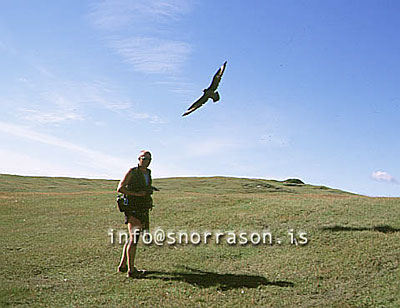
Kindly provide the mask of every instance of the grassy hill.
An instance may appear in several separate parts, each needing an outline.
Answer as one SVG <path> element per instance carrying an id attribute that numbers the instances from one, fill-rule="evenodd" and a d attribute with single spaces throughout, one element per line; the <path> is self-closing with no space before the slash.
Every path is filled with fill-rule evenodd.
<path id="1" fill-rule="evenodd" d="M 122 246 L 117 243 L 111 244 L 110 229 L 115 237 L 126 229 L 115 203 L 117 181 L 0 175 L 0 228 L 1 233 L 0 284 L 0 306 L 59 307 L 193 306 L 246 307 L 262 306 L 269 307 L 400 307 L 400 198 L 372 198 L 348 193 L 322 186 L 314 186 L 300 183 L 226 177 L 154 179 L 154 183 L 161 191 L 154 194 L 155 207 L 151 214 L 151 231 L 159 227 L 166 231 L 188 233 L 192 231 L 202 234 L 207 231 L 213 233 L 208 244 L 147 245 L 139 243 L 137 265 L 148 270 L 148 274 L 141 279 L 130 279 L 116 272 Z M 229 231 L 239 233 L 269 232 L 273 239 L 272 244 L 228 245 Z M 220 243 L 216 243 L 215 234 L 218 230 L 225 233 Z M 308 244 L 301 245 L 301 232 Z M 294 235 L 298 240 L 298 245 L 291 243 Z"/>

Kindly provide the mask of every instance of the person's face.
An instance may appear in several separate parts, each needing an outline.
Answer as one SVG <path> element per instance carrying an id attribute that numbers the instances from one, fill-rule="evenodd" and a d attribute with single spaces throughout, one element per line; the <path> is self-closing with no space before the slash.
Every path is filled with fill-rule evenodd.
<path id="1" fill-rule="evenodd" d="M 150 164 L 151 160 L 151 158 L 150 154 L 146 153 L 145 154 L 141 154 L 139 157 L 139 166 L 146 167 Z"/>

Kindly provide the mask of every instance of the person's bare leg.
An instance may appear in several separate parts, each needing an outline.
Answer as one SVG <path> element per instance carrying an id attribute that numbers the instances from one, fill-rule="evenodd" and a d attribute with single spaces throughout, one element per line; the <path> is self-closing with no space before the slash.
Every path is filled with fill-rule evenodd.
<path id="1" fill-rule="evenodd" d="M 136 235 L 141 228 L 141 224 L 139 220 L 138 219 L 133 217 L 129 217 L 128 223 L 129 237 L 129 241 L 126 248 L 127 263 L 128 269 L 128 273 L 134 272 L 133 271 L 137 245 L 137 241 L 139 237 L 137 236 Z M 137 231 L 134 230 L 139 230 Z"/>
<path id="2" fill-rule="evenodd" d="M 127 261 L 128 267 L 128 272 L 133 272 L 134 267 L 134 263 L 136 252 L 136 250 L 137 244 L 129 242 L 127 249 L 127 257 L 128 263 Z"/>
<path id="3" fill-rule="evenodd" d="M 125 269 L 127 265 L 127 251 L 128 241 L 126 241 L 123 247 L 122 254 L 119 266 L 118 267 L 118 271 L 122 272 L 126 270 Z"/>

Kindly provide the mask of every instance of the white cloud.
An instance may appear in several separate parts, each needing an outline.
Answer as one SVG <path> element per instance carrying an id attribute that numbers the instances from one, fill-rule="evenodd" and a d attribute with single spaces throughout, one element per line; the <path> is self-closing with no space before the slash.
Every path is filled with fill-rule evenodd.
<path id="1" fill-rule="evenodd" d="M 194 85 L 194 84 L 183 80 L 181 79 L 173 78 L 170 80 L 159 81 L 153 82 L 153 84 L 151 85 L 158 86 L 164 86 L 168 87 L 170 92 L 183 96 L 185 98 L 187 98 L 188 94 L 193 94 L 193 92 L 198 90 Z"/>
<path id="2" fill-rule="evenodd" d="M 132 107 L 134 103 L 130 100 L 125 98 L 120 97 L 118 88 L 113 87 L 111 82 L 99 81 L 95 81 L 91 83 L 87 83 L 65 82 L 62 86 L 63 88 L 62 92 L 64 96 L 69 97 L 69 101 L 73 101 L 77 105 L 92 103 L 97 104 L 103 107 L 112 111 L 128 110 Z"/>
<path id="3" fill-rule="evenodd" d="M 33 131 L 31 128 L 24 126 L 12 124 L 0 121 L 0 131 L 9 135 L 27 139 L 49 145 L 67 150 L 79 155 L 83 156 L 92 167 L 111 170 L 120 169 L 129 164 L 130 163 L 119 158 L 96 151 L 87 148 L 55 137 L 53 136 Z"/>
<path id="4" fill-rule="evenodd" d="M 95 81 L 88 83 L 64 81 L 60 80 L 50 73 L 43 76 L 46 82 L 38 82 L 24 77 L 19 80 L 25 88 L 23 97 L 19 99 L 19 105 L 25 106 L 17 109 L 17 116 L 25 121 L 29 121 L 36 124 L 53 124 L 57 125 L 67 121 L 79 121 L 84 120 L 88 117 L 85 113 L 85 109 L 90 105 L 104 108 L 131 120 L 146 120 L 151 123 L 163 123 L 163 121 L 158 115 L 143 112 L 143 109 L 137 110 L 136 103 L 129 99 L 123 97 L 119 94 L 120 89 L 113 85 L 112 81 Z"/>
<path id="5" fill-rule="evenodd" d="M 121 0 L 106 0 L 93 4 L 88 17 L 94 27 L 101 30 L 104 35 L 106 45 L 110 48 L 127 63 L 133 66 L 134 70 L 143 73 L 154 73 L 173 74 L 180 71 L 184 63 L 191 52 L 191 45 L 179 39 L 172 39 L 170 34 L 176 35 L 176 31 L 168 31 L 169 26 L 191 10 L 192 6 L 192 1 L 184 0 L 151 0 L 143 1 Z"/>
<path id="6" fill-rule="evenodd" d="M 44 112 L 42 111 L 22 108 L 18 110 L 23 113 L 22 118 L 26 120 L 31 121 L 42 124 L 46 124 L 53 123 L 58 124 L 65 121 L 74 120 L 83 120 L 83 116 L 78 114 L 71 111 L 48 112 Z"/>
<path id="7" fill-rule="evenodd" d="M 35 176 L 63 176 L 68 177 L 105 178 L 116 178 L 122 176 L 115 174 L 108 174 L 106 175 L 100 171 L 99 173 L 89 172 L 80 168 L 73 168 L 70 164 L 63 166 L 60 162 L 56 163 L 52 162 L 41 157 L 35 157 L 30 154 L 16 152 L 16 151 L 0 149 L 0 159 L 1 163 L 0 168 L 0 173 L 5 174 L 13 174 Z"/>
<path id="8" fill-rule="evenodd" d="M 86 148 L 50 135 L 37 132 L 28 127 L 13 124 L 0 121 L 0 133 L 41 143 L 52 146 L 56 149 L 67 150 L 75 156 L 73 161 L 64 161 L 61 159 L 46 159 L 42 153 L 35 156 L 35 148 L 28 151 L 26 147 L 21 148 L 21 151 L 7 149 L 4 145 L 0 150 L 0 173 L 17 174 L 22 175 L 57 176 L 116 179 L 120 179 L 134 162 L 130 156 L 128 159 L 123 159 Z M 154 171 L 153 177 L 187 176 L 195 172 L 192 170 L 187 170 L 180 165 L 167 160 L 164 161 L 160 158 L 153 162 Z"/>
<path id="9" fill-rule="evenodd" d="M 373 179 L 378 181 L 392 183 L 399 184 L 399 183 L 396 178 L 393 177 L 393 176 L 386 172 L 381 171 L 377 171 L 372 173 L 372 177 Z"/>
<path id="10" fill-rule="evenodd" d="M 96 28 L 109 31 L 113 31 L 136 24 L 153 24 L 156 22 L 164 23 L 179 19 L 179 17 L 191 10 L 191 1 L 187 0 L 149 0 L 143 1 L 133 0 L 106 0 L 93 3 L 88 17 Z"/>
<path id="11" fill-rule="evenodd" d="M 143 119 L 149 120 L 150 123 L 159 124 L 163 124 L 166 122 L 156 115 L 151 115 L 146 113 L 142 113 L 128 112 L 127 114 L 127 118 L 130 119 L 134 120 L 138 119 L 141 120 L 145 120 Z"/>
<path id="12" fill-rule="evenodd" d="M 147 37 L 132 37 L 134 38 L 122 39 L 114 39 L 109 42 L 109 46 L 128 63 L 133 65 L 134 69 L 137 71 L 145 73 L 175 73 L 181 69 L 191 51 L 190 47 L 187 43 L 176 41 Z"/>

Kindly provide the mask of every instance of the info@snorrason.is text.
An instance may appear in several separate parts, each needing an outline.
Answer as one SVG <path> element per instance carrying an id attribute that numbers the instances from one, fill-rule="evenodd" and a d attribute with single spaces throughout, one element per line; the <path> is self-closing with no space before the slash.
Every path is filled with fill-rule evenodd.
<path id="1" fill-rule="evenodd" d="M 290 228 L 284 236 L 274 236 L 271 231 L 267 230 L 257 231 L 198 231 L 166 231 L 161 228 L 156 228 L 153 232 L 145 231 L 142 232 L 138 229 L 133 230 L 133 235 L 132 240 L 136 243 L 141 239 L 144 245 L 150 245 L 154 244 L 159 246 L 168 245 L 185 245 L 190 244 L 195 245 L 208 244 L 212 243 L 217 244 L 225 243 L 229 245 L 270 245 L 288 243 L 297 246 L 305 246 L 309 241 L 307 232 L 301 231 L 295 231 Z M 127 231 L 117 231 L 111 228 L 108 232 L 111 244 L 125 244 L 129 239 L 129 235 Z"/>

